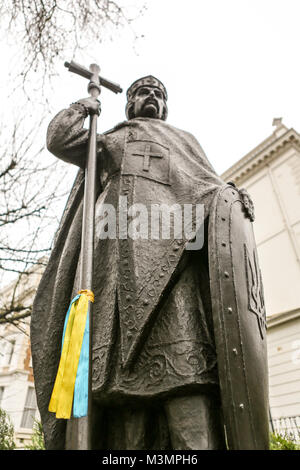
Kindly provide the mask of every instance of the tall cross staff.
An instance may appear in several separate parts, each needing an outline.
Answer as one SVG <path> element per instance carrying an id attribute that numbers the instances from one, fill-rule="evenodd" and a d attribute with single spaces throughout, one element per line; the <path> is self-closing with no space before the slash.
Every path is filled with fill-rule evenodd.
<path id="1" fill-rule="evenodd" d="M 95 112 L 90 114 L 88 146 L 85 170 L 85 180 L 83 210 L 82 240 L 81 245 L 81 260 L 80 283 L 81 289 L 93 290 L 93 255 L 94 233 L 94 214 L 96 194 L 96 156 L 97 120 L 98 114 Z M 86 450 L 91 449 L 92 396 L 92 313 L 92 302 L 89 301 L 88 315 L 89 321 L 89 375 L 88 392 L 88 412 L 86 417 L 78 418 L 77 439 L 77 446 L 78 450 Z M 105 87 L 116 93 L 122 92 L 120 86 L 100 76 L 100 67 L 96 64 L 91 64 L 89 70 L 72 61 L 64 64 L 69 71 L 89 79 L 88 91 L 93 98 L 97 99 L 101 92 L 100 84 Z"/>

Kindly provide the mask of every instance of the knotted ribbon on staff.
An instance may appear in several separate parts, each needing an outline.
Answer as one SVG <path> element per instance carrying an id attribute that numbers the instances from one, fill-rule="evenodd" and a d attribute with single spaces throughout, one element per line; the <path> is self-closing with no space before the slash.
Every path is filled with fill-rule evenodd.
<path id="1" fill-rule="evenodd" d="M 72 300 L 66 315 L 63 333 L 61 357 L 55 382 L 49 406 L 49 412 L 56 412 L 56 418 L 70 419 L 73 405 L 73 416 L 79 418 L 87 415 L 88 407 L 88 384 L 89 362 L 89 301 L 94 303 L 94 295 L 92 291 L 88 290 L 81 290 Z"/>

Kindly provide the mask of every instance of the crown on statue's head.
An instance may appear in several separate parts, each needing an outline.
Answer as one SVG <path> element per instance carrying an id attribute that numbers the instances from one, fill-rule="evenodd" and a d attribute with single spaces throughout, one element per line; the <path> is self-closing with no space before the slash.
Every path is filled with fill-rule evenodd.
<path id="1" fill-rule="evenodd" d="M 127 93 L 127 99 L 130 100 L 135 94 L 138 88 L 142 87 L 143 86 L 148 86 L 158 88 L 162 91 L 164 96 L 165 100 L 167 100 L 167 92 L 165 87 L 162 82 L 153 76 L 149 75 L 141 78 L 132 83 L 130 87 L 128 88 Z"/>

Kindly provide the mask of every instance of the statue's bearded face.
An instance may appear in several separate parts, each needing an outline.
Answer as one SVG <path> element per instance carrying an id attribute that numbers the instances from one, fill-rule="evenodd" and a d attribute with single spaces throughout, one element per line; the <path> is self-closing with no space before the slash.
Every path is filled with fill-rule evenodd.
<path id="1" fill-rule="evenodd" d="M 158 119 L 163 119 L 163 116 L 166 105 L 163 93 L 159 88 L 146 86 L 141 86 L 137 91 L 133 99 L 133 113 L 134 117 L 148 117 Z"/>

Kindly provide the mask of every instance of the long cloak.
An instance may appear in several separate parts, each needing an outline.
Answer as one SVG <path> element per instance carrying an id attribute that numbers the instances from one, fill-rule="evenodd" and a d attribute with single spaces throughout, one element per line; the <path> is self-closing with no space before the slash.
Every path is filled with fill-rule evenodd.
<path id="1" fill-rule="evenodd" d="M 191 134 L 173 127 L 160 120 L 137 118 L 120 124 L 111 131 L 98 137 L 98 184 L 96 210 L 96 236 L 94 259 L 94 291 L 95 295 L 93 343 L 93 393 L 101 398 L 109 382 L 112 357 L 117 347 L 119 361 L 116 367 L 115 380 L 119 392 L 125 395 L 135 394 L 128 376 L 144 352 L 143 348 L 155 324 L 157 316 L 168 294 L 172 292 L 173 280 L 185 255 L 188 241 L 183 235 L 181 239 L 152 240 L 112 239 L 103 239 L 97 229 L 103 204 L 110 204 L 119 209 L 120 196 L 126 197 L 129 205 L 142 203 L 148 208 L 154 204 L 203 204 L 206 219 L 215 192 L 223 183 L 212 168 L 199 144 Z M 59 361 L 64 318 L 71 299 L 82 286 L 78 286 L 81 235 L 84 174 L 81 168 L 75 181 L 62 218 L 48 264 L 39 286 L 34 303 L 31 324 L 31 342 L 37 399 L 48 449 L 63 448 L 65 436 L 65 421 L 56 419 L 54 414 L 47 412 Z M 50 124 L 48 132 L 48 147 L 56 156 L 84 168 L 88 132 L 82 128 L 83 118 L 80 109 L 74 107 L 59 113 Z M 149 397 L 156 394 L 155 388 L 144 387 Z M 168 393 L 170 385 L 167 381 L 161 392 Z M 191 382 L 198 374 L 193 372 Z M 117 329 L 120 333 L 116 342 Z"/>

